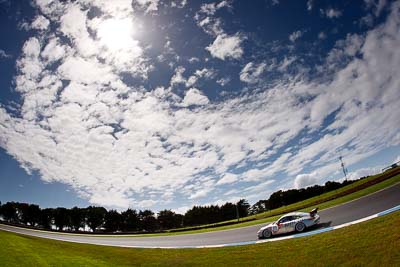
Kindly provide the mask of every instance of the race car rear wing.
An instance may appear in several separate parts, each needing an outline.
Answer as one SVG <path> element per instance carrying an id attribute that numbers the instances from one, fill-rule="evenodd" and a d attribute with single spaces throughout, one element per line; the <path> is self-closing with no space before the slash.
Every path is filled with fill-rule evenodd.
<path id="1" fill-rule="evenodd" d="M 313 217 L 317 214 L 318 210 L 318 206 L 317 208 L 315 208 L 309 212 L 310 216 Z"/>

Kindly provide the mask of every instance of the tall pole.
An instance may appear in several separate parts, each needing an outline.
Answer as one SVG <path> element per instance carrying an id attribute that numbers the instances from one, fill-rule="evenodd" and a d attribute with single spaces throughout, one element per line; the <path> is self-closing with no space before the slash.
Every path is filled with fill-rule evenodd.
<path id="1" fill-rule="evenodd" d="M 345 177 L 346 182 L 347 180 L 347 169 L 345 167 L 344 163 L 342 159 L 342 156 L 339 157 L 341 164 L 342 170 Z"/>

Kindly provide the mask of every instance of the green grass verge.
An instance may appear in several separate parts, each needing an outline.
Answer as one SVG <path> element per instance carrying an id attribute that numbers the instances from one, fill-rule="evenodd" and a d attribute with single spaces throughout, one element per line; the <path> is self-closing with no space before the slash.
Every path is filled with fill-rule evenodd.
<path id="1" fill-rule="evenodd" d="M 311 266 L 400 266 L 400 233 L 399 229 L 400 221 L 400 211 L 359 224 L 313 236 L 247 246 L 219 248 L 197 249 L 138 249 L 110 247 L 63 242 L 21 235 L 0 231 L 0 266 L 7 266 Z"/>

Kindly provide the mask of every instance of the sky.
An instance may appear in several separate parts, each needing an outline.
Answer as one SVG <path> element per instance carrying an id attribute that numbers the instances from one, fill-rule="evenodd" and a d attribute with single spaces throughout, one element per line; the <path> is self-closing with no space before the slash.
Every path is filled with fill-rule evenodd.
<path id="1" fill-rule="evenodd" d="M 127 208 L 160 210 L 169 209 L 182 213 L 194 205 L 220 204 L 245 198 L 251 203 L 268 198 L 272 192 L 344 179 L 339 159 L 341 155 L 352 179 L 376 173 L 400 158 L 400 1 L 370 0 L 322 1 L 240 0 L 206 1 L 182 0 L 91 0 L 63 1 L 48 0 L 14 1 L 0 0 L 0 201 L 15 201 L 36 203 L 44 207 L 97 205 L 122 210 Z"/>

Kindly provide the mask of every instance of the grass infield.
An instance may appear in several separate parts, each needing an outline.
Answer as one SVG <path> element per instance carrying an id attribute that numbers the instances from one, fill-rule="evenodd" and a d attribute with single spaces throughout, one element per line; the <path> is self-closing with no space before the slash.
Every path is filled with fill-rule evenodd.
<path id="1" fill-rule="evenodd" d="M 400 211 L 391 214 L 334 231 L 313 236 L 247 246 L 219 248 L 189 249 L 139 249 L 110 247 L 63 242 L 21 235 L 0 231 L 0 266 L 312 266 L 400 266 L 400 233 L 399 229 L 400 221 Z"/>

